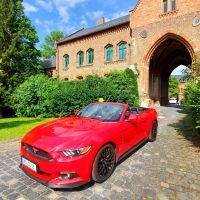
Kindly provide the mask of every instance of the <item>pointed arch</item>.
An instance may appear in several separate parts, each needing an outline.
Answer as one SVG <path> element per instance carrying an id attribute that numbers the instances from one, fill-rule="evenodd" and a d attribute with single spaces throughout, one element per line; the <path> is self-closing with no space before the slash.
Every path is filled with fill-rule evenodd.
<path id="1" fill-rule="evenodd" d="M 181 35 L 174 32 L 168 32 L 163 34 L 159 37 L 155 40 L 157 41 L 153 43 L 146 54 L 144 58 L 144 61 L 145 65 L 149 66 L 150 61 L 152 56 L 155 51 L 165 40 L 170 39 L 174 39 L 178 41 L 184 45 L 187 49 L 190 54 L 191 58 L 194 59 L 195 52 L 194 54 L 195 45 L 188 37 L 184 36 L 183 37 L 181 33 Z"/>

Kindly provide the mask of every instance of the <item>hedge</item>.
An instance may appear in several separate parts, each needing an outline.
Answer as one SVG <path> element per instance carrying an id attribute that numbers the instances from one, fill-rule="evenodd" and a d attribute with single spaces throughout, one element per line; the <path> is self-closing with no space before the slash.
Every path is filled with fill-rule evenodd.
<path id="1" fill-rule="evenodd" d="M 191 117 L 193 120 L 194 124 L 194 128 L 198 130 L 199 134 L 200 132 L 200 82 L 196 83 L 188 83 L 185 90 L 185 99 L 183 105 L 185 109 Z"/>
<path id="2" fill-rule="evenodd" d="M 105 99 L 105 101 L 118 102 L 122 102 L 127 103 L 133 105 L 138 105 L 139 103 L 137 83 L 137 79 L 135 75 L 132 70 L 128 69 L 122 72 L 113 72 L 107 75 L 107 77 L 101 77 L 97 76 L 89 77 L 83 80 L 77 80 L 69 81 L 50 79 L 44 75 L 40 75 L 32 76 L 26 81 L 18 87 L 13 96 L 12 101 L 12 106 L 15 110 L 17 116 L 22 117 L 59 117 L 63 116 L 70 115 L 76 110 L 81 108 L 86 105 L 92 102 L 96 102 L 101 97 Z"/>

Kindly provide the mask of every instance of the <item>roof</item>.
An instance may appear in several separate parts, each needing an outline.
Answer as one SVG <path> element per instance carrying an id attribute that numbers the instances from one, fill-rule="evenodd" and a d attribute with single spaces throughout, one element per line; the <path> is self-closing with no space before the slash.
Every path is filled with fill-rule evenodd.
<path id="1" fill-rule="evenodd" d="M 56 66 L 56 58 L 55 57 L 51 57 L 53 58 L 42 60 L 44 61 L 40 61 L 41 65 L 46 69 L 49 69 L 57 67 Z"/>
<path id="2" fill-rule="evenodd" d="M 81 37 L 89 35 L 102 31 L 118 26 L 123 24 L 131 22 L 130 21 L 130 15 L 127 15 L 122 17 L 106 22 L 103 24 L 89 28 L 85 29 L 84 28 L 79 30 L 72 34 L 67 36 L 63 39 L 58 42 L 57 44 L 61 44 L 65 42 L 70 41 L 74 39 L 77 39 Z"/>

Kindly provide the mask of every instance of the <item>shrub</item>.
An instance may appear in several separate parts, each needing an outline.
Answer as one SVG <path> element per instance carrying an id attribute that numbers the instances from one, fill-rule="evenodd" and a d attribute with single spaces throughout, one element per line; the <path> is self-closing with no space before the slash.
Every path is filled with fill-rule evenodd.
<path id="1" fill-rule="evenodd" d="M 19 87 L 16 91 L 13 98 L 13 107 L 16 111 L 16 116 L 37 117 L 59 117 L 72 114 L 76 110 L 77 110 L 90 103 L 97 101 L 101 97 L 105 99 L 106 101 L 121 102 L 138 105 L 139 101 L 138 98 L 137 81 L 134 73 L 128 69 L 123 72 L 115 72 L 111 73 L 106 77 L 101 77 L 97 76 L 89 77 L 83 80 L 75 80 L 71 81 L 57 80 L 50 79 L 43 75 L 32 76 Z"/>
<path id="2" fill-rule="evenodd" d="M 194 124 L 194 128 L 198 129 L 199 133 L 200 131 L 200 82 L 196 83 L 188 83 L 186 87 L 185 93 L 185 97 L 184 104 L 183 104 L 185 109 L 189 114 L 193 120 Z"/>
<path id="3" fill-rule="evenodd" d="M 51 96 L 52 92 L 56 90 L 57 86 L 54 82 L 54 81 L 43 75 L 35 75 L 37 76 L 32 76 L 26 81 L 22 84 L 19 87 L 16 91 L 12 100 L 13 106 L 13 107 L 16 111 L 16 115 L 19 116 L 33 117 L 42 116 L 47 116 L 46 113 L 48 113 L 52 107 L 51 102 L 49 98 Z"/>

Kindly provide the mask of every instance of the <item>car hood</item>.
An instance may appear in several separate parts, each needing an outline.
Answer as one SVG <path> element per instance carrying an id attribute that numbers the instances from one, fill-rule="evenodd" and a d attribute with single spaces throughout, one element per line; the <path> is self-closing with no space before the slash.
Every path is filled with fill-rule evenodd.
<path id="1" fill-rule="evenodd" d="M 91 145 L 91 143 L 92 137 L 100 131 L 105 130 L 106 126 L 108 128 L 112 126 L 113 123 L 109 123 L 94 119 L 75 117 L 68 117 L 46 123 L 35 128 L 28 133 L 21 141 L 30 145 L 44 150 L 49 152 L 52 151 L 58 151 L 66 149 L 70 149 L 82 147 L 86 145 Z"/>

